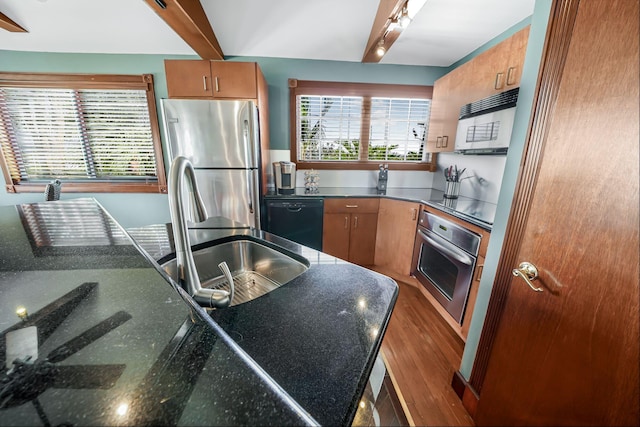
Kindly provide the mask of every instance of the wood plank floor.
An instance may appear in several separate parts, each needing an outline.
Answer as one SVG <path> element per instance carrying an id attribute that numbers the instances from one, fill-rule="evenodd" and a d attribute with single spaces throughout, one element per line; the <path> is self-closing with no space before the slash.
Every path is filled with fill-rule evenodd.
<path id="1" fill-rule="evenodd" d="M 413 286 L 397 281 L 400 288 L 399 296 L 386 333 L 382 343 L 382 353 L 389 372 L 395 384 L 411 425 L 424 426 L 430 425 L 447 426 L 474 426 L 474 422 L 451 387 L 451 381 L 454 373 L 460 366 L 464 343 L 420 292 Z"/>

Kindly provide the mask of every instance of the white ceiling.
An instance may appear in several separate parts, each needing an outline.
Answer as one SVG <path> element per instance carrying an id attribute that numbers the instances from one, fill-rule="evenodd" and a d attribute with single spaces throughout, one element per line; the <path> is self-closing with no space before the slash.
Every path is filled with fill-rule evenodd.
<path id="1" fill-rule="evenodd" d="M 333 60 L 361 62 L 380 0 L 201 0 L 225 56 L 248 56 Z M 0 11 L 26 29 L 29 33 L 11 33 L 0 29 L 0 50 L 51 52 L 176 54 L 195 55 L 194 51 L 142 0 L 0 0 Z M 449 66 L 504 31 L 532 14 L 535 0 L 426 0 L 425 5 L 380 62 L 386 64 Z"/>

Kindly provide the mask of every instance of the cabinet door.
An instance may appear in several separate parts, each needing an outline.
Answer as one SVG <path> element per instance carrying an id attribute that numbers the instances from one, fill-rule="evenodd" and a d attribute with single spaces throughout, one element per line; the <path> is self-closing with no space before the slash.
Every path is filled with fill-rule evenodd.
<path id="1" fill-rule="evenodd" d="M 349 244 L 349 261 L 356 264 L 365 266 L 374 264 L 374 258 L 376 242 L 377 218 L 377 214 L 367 213 L 358 213 L 356 214 L 351 214 L 351 226 Z"/>
<path id="2" fill-rule="evenodd" d="M 432 100 L 427 143 L 427 152 L 450 152 L 454 150 L 454 146 L 459 115 L 460 108 L 462 104 L 460 100 L 460 84 L 463 79 L 463 68 L 459 68 L 438 79 L 435 84 Z"/>
<path id="3" fill-rule="evenodd" d="M 168 93 L 169 98 L 210 98 L 212 95 L 212 87 L 210 61 L 202 60 L 165 60 L 165 69 Z"/>
<path id="4" fill-rule="evenodd" d="M 408 276 L 410 273 L 415 237 L 420 205 L 416 203 L 387 199 L 381 199 L 378 216 L 375 255 L 375 265 L 387 268 L 398 274 Z"/>
<path id="5" fill-rule="evenodd" d="M 468 93 L 473 96 L 466 103 L 472 102 L 519 86 L 520 78 L 528 39 L 529 27 L 526 27 L 507 39 L 482 53 L 471 61 L 473 68 L 473 73 L 478 82 Z"/>
<path id="6" fill-rule="evenodd" d="M 448 98 L 448 76 L 446 75 L 435 81 L 433 88 L 433 93 L 431 102 L 429 122 L 426 150 L 429 152 L 435 152 L 439 151 L 443 129 L 443 123 L 446 119 L 446 110 Z"/>
<path id="7" fill-rule="evenodd" d="M 326 253 L 345 260 L 349 260 L 349 242 L 350 220 L 350 214 L 332 213 L 325 213 L 323 217 L 323 237 L 322 241 L 323 245 L 322 251 Z"/>
<path id="8" fill-rule="evenodd" d="M 506 87 L 506 90 L 519 87 L 521 75 L 525 57 L 529 33 L 529 27 L 526 27 L 513 35 L 509 40 L 509 59 L 507 65 L 507 71 L 505 83 Z"/>
<path id="9" fill-rule="evenodd" d="M 257 99 L 256 63 L 245 62 L 211 61 L 211 69 L 213 93 L 214 98 L 253 99 Z"/>

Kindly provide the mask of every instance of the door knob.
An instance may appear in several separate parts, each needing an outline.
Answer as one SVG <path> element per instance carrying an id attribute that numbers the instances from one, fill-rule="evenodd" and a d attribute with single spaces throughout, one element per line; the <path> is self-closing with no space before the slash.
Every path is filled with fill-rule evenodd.
<path id="1" fill-rule="evenodd" d="M 536 266 L 528 262 L 522 262 L 517 269 L 512 269 L 512 273 L 515 277 L 519 276 L 524 279 L 527 284 L 533 291 L 542 293 L 543 289 L 533 285 L 532 281 L 538 279 L 538 270 Z"/>

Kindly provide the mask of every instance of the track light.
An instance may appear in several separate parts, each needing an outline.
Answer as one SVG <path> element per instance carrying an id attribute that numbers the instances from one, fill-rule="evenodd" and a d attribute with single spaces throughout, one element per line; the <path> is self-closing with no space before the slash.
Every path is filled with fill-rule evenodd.
<path id="1" fill-rule="evenodd" d="M 398 23 L 402 29 L 406 29 L 409 25 L 411 23 L 411 19 L 408 14 L 407 6 L 405 5 L 402 10 L 402 14 L 401 15 L 398 19 Z"/>
<path id="2" fill-rule="evenodd" d="M 384 45 L 384 39 L 382 39 L 378 42 L 375 53 L 378 57 L 382 57 L 386 52 L 386 49 Z"/>

